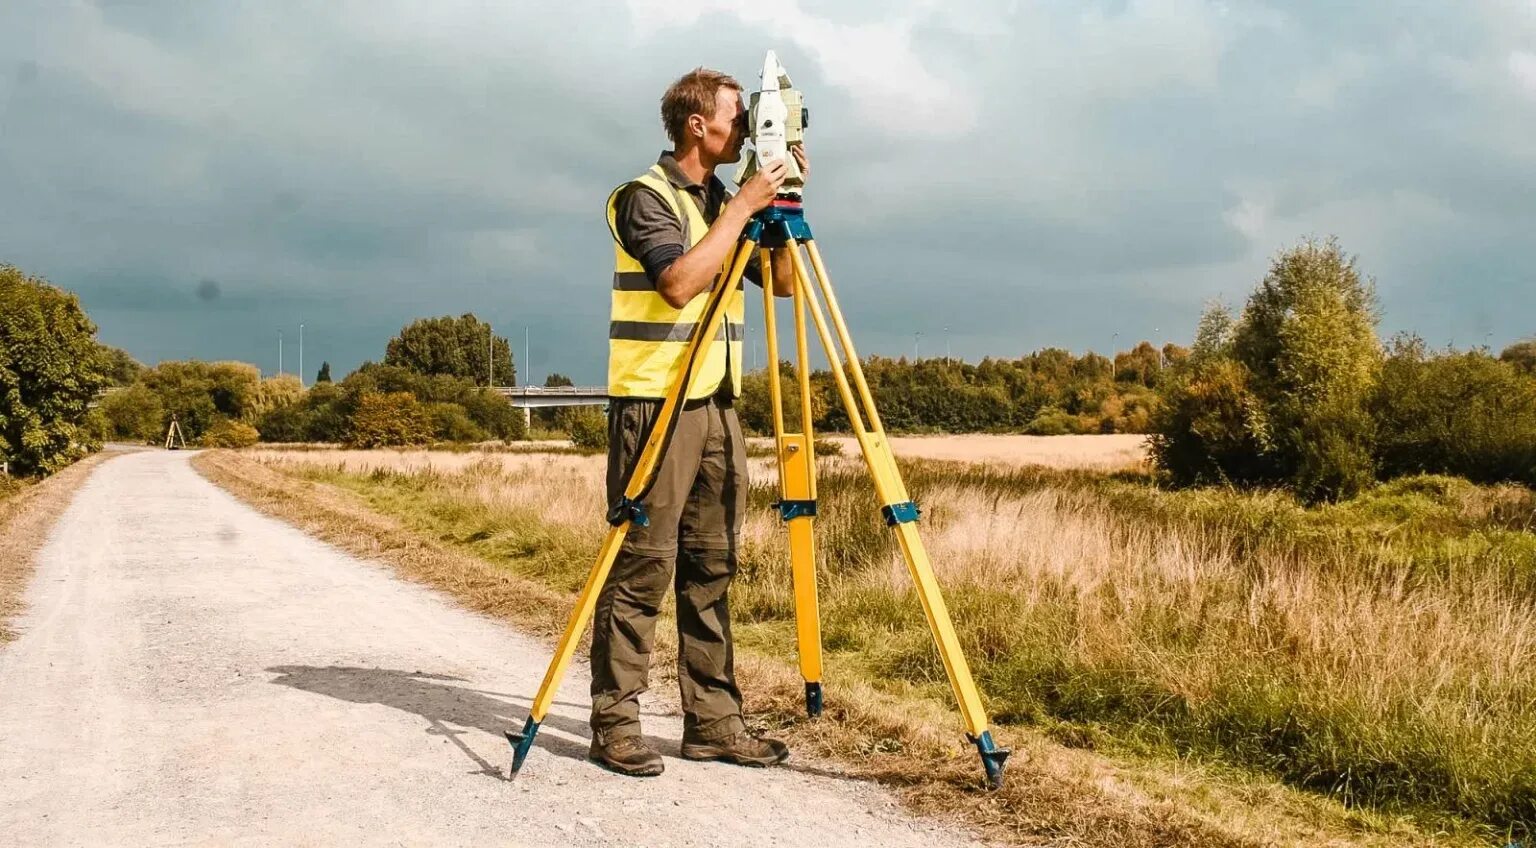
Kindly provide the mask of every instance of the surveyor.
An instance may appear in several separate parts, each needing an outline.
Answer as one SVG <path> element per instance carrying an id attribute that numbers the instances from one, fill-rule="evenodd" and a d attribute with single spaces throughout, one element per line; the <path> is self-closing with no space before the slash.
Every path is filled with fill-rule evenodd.
<path id="1" fill-rule="evenodd" d="M 591 644 L 593 760 L 617 772 L 637 777 L 662 773 L 662 756 L 641 735 L 638 697 L 646 690 L 657 616 L 670 585 L 676 596 L 680 687 L 684 722 L 681 757 L 762 766 L 784 762 L 789 751 L 782 742 L 751 733 L 743 722 L 741 695 L 735 680 L 727 591 L 738 566 L 739 541 L 748 488 L 745 443 L 733 404 L 741 390 L 744 296 L 740 290 L 728 296 L 721 334 L 704 355 L 644 502 L 648 525 L 632 525 L 596 603 Z M 757 173 L 731 198 L 714 169 L 740 159 L 748 128 L 739 83 L 724 73 L 699 67 L 669 86 L 661 101 L 662 124 L 673 145 L 646 173 L 612 192 L 606 213 L 616 245 L 609 338 L 608 503 L 619 500 L 669 389 L 684 366 L 683 352 L 707 299 L 752 215 L 772 203 L 788 169 L 780 159 Z M 788 254 L 770 256 L 775 295 L 791 296 L 795 285 Z M 745 277 L 763 285 L 755 260 Z M 803 150 L 796 149 L 802 172 L 810 170 Z"/>

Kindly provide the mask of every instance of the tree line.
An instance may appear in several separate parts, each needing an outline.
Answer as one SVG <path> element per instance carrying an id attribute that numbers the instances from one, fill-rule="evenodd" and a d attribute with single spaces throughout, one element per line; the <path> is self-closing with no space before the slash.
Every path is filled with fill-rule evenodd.
<path id="1" fill-rule="evenodd" d="M 1219 305 L 1206 309 L 1191 347 L 1144 342 L 1111 358 L 1047 348 L 1015 359 L 867 358 L 863 366 L 885 426 L 897 432 L 1149 433 L 1155 466 L 1173 485 L 1283 486 L 1313 500 L 1346 498 L 1378 479 L 1416 473 L 1447 473 L 1483 482 L 1514 481 L 1536 486 L 1536 339 L 1513 344 L 1496 356 L 1490 350 L 1433 350 L 1412 335 L 1378 340 L 1379 309 L 1373 284 L 1332 240 L 1306 241 L 1277 255 L 1239 314 Z M 294 375 L 263 377 L 255 366 L 238 362 L 166 361 L 149 368 L 95 339 L 96 329 L 74 295 L 8 265 L 0 270 L 0 458 L 14 475 L 48 474 L 110 439 L 159 443 L 174 418 L 192 444 L 238 447 L 261 441 L 342 443 L 362 447 L 526 438 L 523 415 L 484 384 L 516 384 L 510 344 L 472 314 L 420 319 L 389 340 L 381 362 L 367 362 L 335 383 L 327 362 L 307 389 Z M 536 425 L 562 431 L 584 446 L 601 448 L 607 440 L 602 414 L 593 408 L 537 411 Z M 850 429 L 830 371 L 812 372 L 812 422 L 821 432 Z M 738 408 L 748 430 L 771 433 L 767 369 L 746 375 Z M 782 363 L 786 417 L 797 422 L 799 399 L 792 366 Z M 564 375 L 550 374 L 546 385 L 570 385 Z"/>
<path id="2" fill-rule="evenodd" d="M 1311 501 L 1349 498 L 1377 480 L 1418 473 L 1450 474 L 1486 483 L 1510 481 L 1536 486 L 1536 340 L 1513 344 L 1496 357 L 1490 350 L 1432 350 L 1418 337 L 1402 334 L 1383 346 L 1378 339 L 1379 309 L 1374 285 L 1335 241 L 1307 241 L 1277 255 L 1238 316 L 1218 303 L 1204 312 L 1190 356 L 1165 379 L 1151 424 L 1155 463 L 1175 483 L 1283 487 Z"/>
<path id="3" fill-rule="evenodd" d="M 168 361 L 142 371 L 128 387 L 107 394 L 101 405 L 109 438 L 156 442 L 174 418 L 192 442 L 206 446 L 243 447 L 260 441 L 341 443 L 363 448 L 431 443 L 521 439 L 525 434 L 523 417 L 506 399 L 486 388 L 484 381 L 516 382 L 509 343 L 472 314 L 421 319 L 405 327 L 387 344 L 382 362 L 366 362 L 339 382 L 332 382 L 329 363 L 322 364 L 313 384 L 306 389 L 293 374 L 263 378 L 255 366 L 234 362 Z"/>
<path id="4" fill-rule="evenodd" d="M 1053 347 L 1013 359 L 987 358 L 975 364 L 946 357 L 913 360 L 871 356 L 861 362 L 883 424 L 891 431 L 914 433 L 957 433 L 988 432 L 1045 435 L 1148 432 L 1160 382 L 1189 355 L 1185 348 L 1169 343 L 1158 349 L 1145 340 L 1128 351 L 1117 353 L 1113 359 L 1091 352 L 1081 356 Z M 851 429 L 831 371 L 817 370 L 811 373 L 812 424 L 821 431 L 847 431 Z M 772 433 L 768 370 L 764 369 L 743 376 L 743 393 L 738 410 L 745 427 L 760 434 Z M 780 365 L 787 422 L 798 422 L 800 400 L 795 368 L 787 362 Z"/>

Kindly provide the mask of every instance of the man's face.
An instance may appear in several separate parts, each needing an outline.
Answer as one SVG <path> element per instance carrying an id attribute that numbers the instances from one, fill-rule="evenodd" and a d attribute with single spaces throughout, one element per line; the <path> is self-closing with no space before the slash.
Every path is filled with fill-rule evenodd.
<path id="1" fill-rule="evenodd" d="M 712 160 L 718 163 L 733 163 L 740 160 L 742 147 L 747 136 L 746 115 L 740 92 L 728 87 L 722 87 L 716 91 L 716 107 L 714 116 L 706 120 L 704 137 L 702 143 L 703 152 Z"/>

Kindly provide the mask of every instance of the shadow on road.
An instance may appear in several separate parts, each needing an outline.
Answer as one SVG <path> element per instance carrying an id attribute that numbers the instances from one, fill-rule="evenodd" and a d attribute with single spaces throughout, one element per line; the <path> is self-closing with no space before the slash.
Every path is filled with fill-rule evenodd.
<path id="1" fill-rule="evenodd" d="M 425 733 L 445 736 L 480 768 L 475 773 L 507 780 L 504 769 L 488 762 L 458 737 L 466 732 L 449 726 L 482 730 L 504 744 L 503 732 L 523 727 L 530 699 L 452 684 L 468 682 L 456 676 L 425 672 L 361 667 L 282 665 L 265 669 L 277 676 L 272 683 L 359 704 L 380 704 L 423 717 L 428 723 Z M 587 745 L 545 733 L 537 736 L 536 747 L 559 756 L 586 761 Z M 587 739 L 591 733 L 586 722 L 551 712 L 545 716 L 544 726 Z M 646 735 L 657 748 L 675 750 L 679 742 Z M 559 705 L 586 710 L 586 705 L 558 701 Z M 504 750 L 510 762 L 509 746 Z"/>

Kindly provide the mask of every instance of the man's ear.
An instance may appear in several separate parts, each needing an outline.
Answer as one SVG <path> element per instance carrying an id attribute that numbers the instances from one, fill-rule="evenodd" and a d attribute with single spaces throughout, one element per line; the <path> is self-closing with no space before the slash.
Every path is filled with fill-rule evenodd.
<path id="1" fill-rule="evenodd" d="M 686 123 L 686 130 L 690 138 L 697 140 L 702 139 L 705 133 L 706 119 L 701 115 L 696 113 L 689 116 Z"/>

